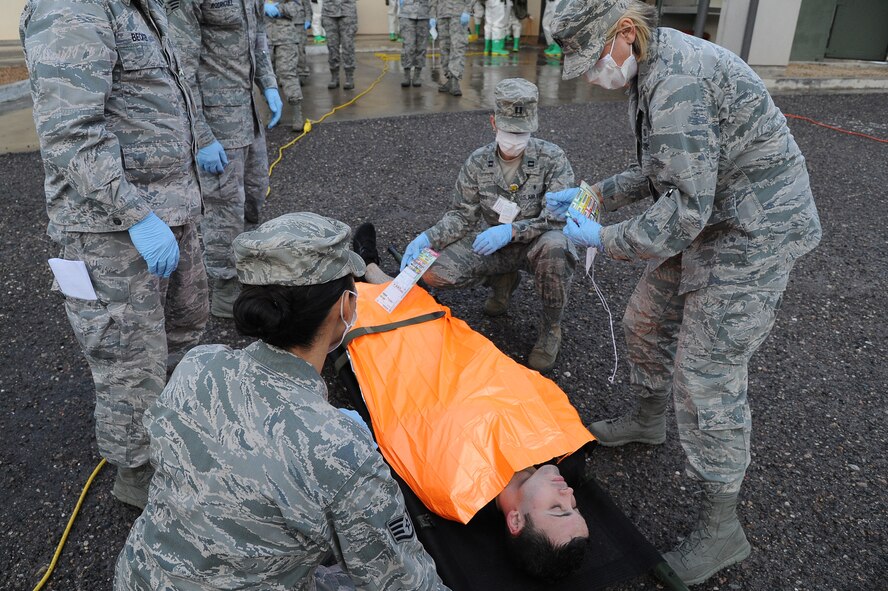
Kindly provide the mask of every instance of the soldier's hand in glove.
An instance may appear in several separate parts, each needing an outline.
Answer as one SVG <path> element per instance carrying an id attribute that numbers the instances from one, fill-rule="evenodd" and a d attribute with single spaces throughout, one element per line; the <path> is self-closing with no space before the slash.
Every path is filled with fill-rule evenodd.
<path id="1" fill-rule="evenodd" d="M 312 25 L 311 21 L 310 20 L 306 20 L 306 21 L 304 24 L 304 29 L 307 31 L 311 29 Z"/>
<path id="2" fill-rule="evenodd" d="M 470 18 L 470 16 L 468 12 L 463 12 L 460 16 L 460 25 L 464 27 L 468 25 Z"/>
<path id="3" fill-rule="evenodd" d="M 427 235 L 423 232 L 412 241 L 408 245 L 402 258 L 400 269 L 402 271 L 415 259 L 424 248 L 431 246 Z"/>
<path id="4" fill-rule="evenodd" d="M 580 191 L 579 187 L 575 187 L 555 192 L 547 192 L 545 195 L 547 209 L 549 210 L 556 219 L 563 220 L 571 203 Z"/>
<path id="5" fill-rule="evenodd" d="M 165 222 L 164 222 L 152 212 L 142 220 L 128 229 L 132 242 L 139 253 L 146 262 L 150 273 L 165 278 L 169 277 L 177 267 L 179 258 L 179 248 L 175 236 Z"/>
<path id="6" fill-rule="evenodd" d="M 268 125 L 268 129 L 273 128 L 280 120 L 282 112 L 282 101 L 279 92 L 277 88 L 268 88 L 264 90 L 264 95 L 269 108 L 272 113 L 272 119 Z"/>
<path id="7" fill-rule="evenodd" d="M 436 27 L 437 22 L 436 18 L 430 18 L 429 21 L 429 30 L 436 29 Z"/>
<path id="8" fill-rule="evenodd" d="M 473 252 L 487 257 L 502 248 L 510 242 L 512 237 L 512 224 L 503 224 L 489 228 L 478 235 L 473 243 Z"/>
<path id="9" fill-rule="evenodd" d="M 572 241 L 576 244 L 583 247 L 601 247 L 600 232 L 603 226 L 595 221 L 585 216 L 575 209 L 571 207 L 567 213 L 567 222 L 563 229 L 563 233 Z"/>
<path id="10" fill-rule="evenodd" d="M 197 154 L 197 161 L 199 166 L 205 171 L 212 174 L 221 174 L 228 163 L 228 159 L 223 147 L 218 140 L 200 149 Z"/>
<path id="11" fill-rule="evenodd" d="M 280 11 L 278 8 L 278 3 L 270 2 L 266 2 L 264 5 L 264 9 L 265 15 L 271 18 L 276 18 L 280 17 Z"/>

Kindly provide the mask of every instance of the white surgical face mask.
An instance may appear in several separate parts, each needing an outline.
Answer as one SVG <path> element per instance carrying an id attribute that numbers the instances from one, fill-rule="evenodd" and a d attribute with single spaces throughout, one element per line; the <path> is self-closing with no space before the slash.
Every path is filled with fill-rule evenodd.
<path id="1" fill-rule="evenodd" d="M 513 133 L 500 130 L 496 131 L 496 142 L 502 155 L 510 159 L 519 156 L 526 148 L 532 133 L 527 132 L 525 133 Z"/>
<path id="2" fill-rule="evenodd" d="M 605 89 L 612 90 L 625 87 L 629 82 L 637 73 L 637 63 L 634 54 L 630 53 L 630 55 L 625 61 L 622 66 L 618 66 L 612 56 L 616 40 L 616 35 L 610 49 L 608 54 L 599 60 L 584 74 L 587 81 L 598 85 Z"/>
<path id="3" fill-rule="evenodd" d="M 329 349 L 328 353 L 332 352 L 339 347 L 344 340 L 348 332 L 353 328 L 357 321 L 358 314 L 357 309 L 357 293 L 347 289 L 345 293 L 350 295 L 354 304 L 354 309 L 351 321 L 346 321 L 344 315 L 344 303 L 346 298 L 340 298 L 340 318 L 345 324 L 345 328 L 341 337 L 338 342 Z"/>

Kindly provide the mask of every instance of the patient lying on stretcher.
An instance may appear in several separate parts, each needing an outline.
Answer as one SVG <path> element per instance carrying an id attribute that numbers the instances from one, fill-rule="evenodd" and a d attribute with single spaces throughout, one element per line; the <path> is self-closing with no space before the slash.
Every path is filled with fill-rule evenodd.
<path id="1" fill-rule="evenodd" d="M 572 489 L 555 465 L 545 464 L 538 468 L 530 467 L 515 473 L 501 492 L 496 497 L 494 502 L 505 518 L 507 548 L 515 563 L 531 575 L 546 579 L 562 577 L 580 566 L 590 532 L 585 520 L 578 510 Z M 380 269 L 375 243 L 375 231 L 371 224 L 364 224 L 356 230 L 353 248 L 368 263 L 364 281 L 375 284 L 385 283 L 393 279 Z"/>

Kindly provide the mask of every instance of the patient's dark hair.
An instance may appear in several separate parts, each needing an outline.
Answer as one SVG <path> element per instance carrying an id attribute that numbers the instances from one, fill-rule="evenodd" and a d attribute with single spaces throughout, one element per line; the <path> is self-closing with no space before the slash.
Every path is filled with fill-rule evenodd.
<path id="1" fill-rule="evenodd" d="M 536 578 L 550 580 L 562 578 L 577 570 L 581 565 L 588 542 L 588 537 L 575 537 L 567 543 L 557 546 L 540 530 L 534 527 L 530 514 L 524 514 L 525 524 L 521 531 L 518 535 L 511 535 L 506 529 L 506 544 L 507 552 L 515 565 L 528 574 Z"/>
<path id="2" fill-rule="evenodd" d="M 234 304 L 233 315 L 238 332 L 246 336 L 256 337 L 269 344 L 282 348 L 298 347 L 302 348 L 309 347 L 314 343 L 319 329 L 331 309 L 346 290 L 354 289 L 354 279 L 350 274 L 323 284 L 303 286 L 259 285 L 245 285 Z"/>

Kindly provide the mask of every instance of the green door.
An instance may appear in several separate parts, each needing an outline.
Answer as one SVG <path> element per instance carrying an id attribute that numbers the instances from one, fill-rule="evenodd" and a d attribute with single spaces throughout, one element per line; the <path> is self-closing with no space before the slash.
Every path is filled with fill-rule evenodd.
<path id="1" fill-rule="evenodd" d="M 871 60 L 878 61 L 885 60 L 888 53 L 888 0 L 837 0 L 835 13 L 825 55 L 829 58 Z"/>

